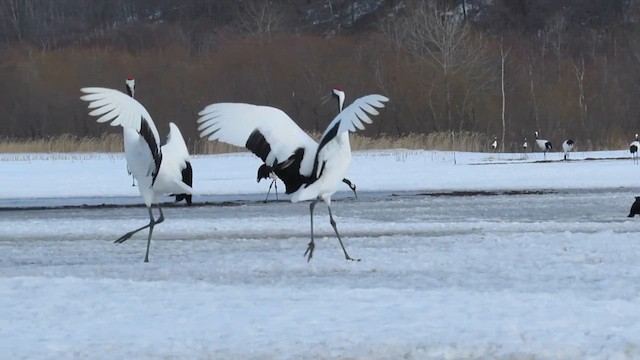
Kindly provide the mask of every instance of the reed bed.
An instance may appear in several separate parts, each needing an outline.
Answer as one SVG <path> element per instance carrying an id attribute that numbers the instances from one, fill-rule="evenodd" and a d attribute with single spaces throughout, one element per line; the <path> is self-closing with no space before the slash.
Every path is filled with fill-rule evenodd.
<path id="1" fill-rule="evenodd" d="M 99 152 L 110 153 L 123 151 L 123 144 L 121 134 L 106 134 L 100 137 L 95 138 L 91 137 L 78 137 L 74 135 L 66 134 L 42 139 L 14 139 L 4 138 L 0 139 L 0 153 L 80 153 Z"/>
<path id="2" fill-rule="evenodd" d="M 437 132 L 426 134 L 410 134 L 400 137 L 383 135 L 375 138 L 354 134 L 350 135 L 351 146 L 353 150 L 394 149 L 425 150 L 458 151 L 480 152 L 489 151 L 489 145 L 494 139 L 482 133 L 472 132 Z M 79 137 L 69 134 L 43 139 L 20 139 L 0 138 L 0 154 L 51 153 L 59 154 L 72 153 L 121 153 L 123 149 L 122 135 L 114 133 L 96 137 Z M 229 153 L 246 151 L 246 149 L 215 141 L 186 138 L 190 153 L 195 155 Z M 580 150 L 627 149 L 629 143 L 626 139 L 611 138 L 598 143 L 589 142 L 576 144 Z M 521 143 L 512 142 L 506 146 L 505 151 L 519 151 Z M 315 133 L 311 135 L 316 140 L 320 138 L 321 133 Z M 554 148 L 561 149 L 561 143 L 554 144 Z M 533 146 L 532 140 L 528 146 Z"/>

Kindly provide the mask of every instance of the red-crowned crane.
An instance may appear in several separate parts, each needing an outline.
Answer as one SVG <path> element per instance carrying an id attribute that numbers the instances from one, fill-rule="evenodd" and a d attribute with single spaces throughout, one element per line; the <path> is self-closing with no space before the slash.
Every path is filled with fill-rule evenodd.
<path id="1" fill-rule="evenodd" d="M 635 136 L 635 140 L 631 142 L 629 149 L 633 159 L 634 163 L 634 164 L 638 164 L 638 151 L 640 147 L 640 142 L 638 138 L 638 134 L 636 132 Z"/>
<path id="2" fill-rule="evenodd" d="M 190 168 L 189 154 L 180 130 L 173 122 L 169 124 L 170 129 L 165 146 L 160 146 L 160 138 L 154 122 L 145 108 L 132 97 L 134 89 L 127 87 L 130 91 L 129 95 L 112 89 L 96 87 L 81 88 L 81 91 L 86 94 L 80 99 L 89 102 L 90 116 L 99 116 L 98 122 L 110 122 L 111 126 L 122 126 L 125 134 L 125 157 L 127 161 L 127 166 L 138 183 L 138 188 L 148 210 L 149 218 L 148 224 L 125 234 L 114 242 L 122 243 L 141 230 L 149 228 L 147 246 L 144 261 L 149 262 L 149 250 L 154 226 L 164 221 L 164 217 L 161 207 L 157 202 L 160 195 L 173 193 L 180 194 L 192 194 L 192 189 L 183 176 L 186 168 Z M 159 213 L 159 219 L 154 219 L 151 208 L 156 202 Z"/>
<path id="3" fill-rule="evenodd" d="M 383 108 L 388 98 L 381 95 L 374 94 L 361 97 L 345 108 L 333 119 L 324 132 L 318 144 L 306 133 L 285 113 L 277 108 L 240 103 L 218 103 L 207 106 L 199 114 L 199 128 L 201 137 L 245 147 L 261 158 L 285 184 L 287 194 L 292 194 L 291 202 L 310 200 L 311 240 L 304 254 L 310 262 L 315 248 L 313 229 L 313 211 L 317 202 L 322 199 L 328 206 L 330 222 L 338 239 L 346 259 L 353 260 L 348 254 L 340 237 L 331 210 L 331 197 L 348 171 L 351 159 L 349 133 L 364 128 L 365 123 L 372 123 L 369 115 L 378 115 L 378 108 Z M 340 110 L 344 104 L 345 94 L 341 89 L 335 87 L 331 94 L 338 99 Z"/>
<path id="4" fill-rule="evenodd" d="M 546 152 L 552 150 L 552 145 L 550 141 L 543 139 L 539 139 L 539 134 L 536 130 L 535 135 L 536 143 L 540 150 L 544 151 L 544 157 L 546 160 Z"/>
<path id="5" fill-rule="evenodd" d="M 574 146 L 574 142 L 572 139 L 568 139 L 563 142 L 562 146 L 564 154 L 564 160 L 567 161 L 569 157 L 569 154 L 572 150 Z"/>
<path id="6" fill-rule="evenodd" d="M 275 173 L 272 168 L 265 164 L 264 164 L 259 167 L 257 174 L 257 181 L 259 182 L 263 179 L 270 179 L 272 180 L 266 197 L 264 201 L 266 203 L 268 199 L 271 188 L 275 185 L 276 200 L 278 196 L 277 189 L 277 181 L 278 177 Z M 356 184 L 346 178 L 341 181 L 344 183 L 352 190 L 356 199 L 357 199 Z M 343 104 L 339 102 L 339 114 L 343 109 Z M 335 91 L 343 91 L 341 87 L 335 87 Z M 338 98 L 338 97 L 329 95 L 327 98 L 333 97 Z"/>

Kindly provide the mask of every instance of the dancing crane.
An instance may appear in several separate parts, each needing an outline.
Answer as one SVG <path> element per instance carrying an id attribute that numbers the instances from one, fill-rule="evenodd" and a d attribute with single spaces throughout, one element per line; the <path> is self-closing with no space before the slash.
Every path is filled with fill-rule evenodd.
<path id="1" fill-rule="evenodd" d="M 190 162 L 189 155 L 185 145 L 184 149 L 180 149 L 182 155 L 186 160 L 186 168 L 182 170 L 183 181 L 192 188 L 192 168 Z M 123 127 L 123 132 L 125 155 L 127 152 L 127 148 L 134 147 L 138 139 L 138 135 L 136 131 Z M 129 75 L 125 81 L 125 86 L 127 93 L 130 97 L 135 98 L 135 79 Z M 182 200 L 186 201 L 188 205 L 192 204 L 192 194 L 170 194 L 170 196 L 175 196 L 175 201 L 178 202 Z M 128 165 L 127 167 L 128 174 L 132 176 L 132 186 L 135 186 L 135 179 Z M 184 139 L 181 140 L 184 144 Z"/>
<path id="2" fill-rule="evenodd" d="M 157 202 L 160 195 L 172 193 L 185 194 L 192 194 L 192 187 L 183 180 L 183 170 L 190 166 L 187 147 L 180 131 L 174 123 L 169 124 L 170 128 L 166 143 L 161 148 L 159 134 L 151 117 L 145 108 L 133 98 L 133 90 L 130 96 L 113 89 L 94 87 L 87 87 L 80 90 L 87 95 L 81 96 L 82 100 L 89 102 L 88 108 L 93 109 L 88 115 L 99 116 L 98 122 L 110 122 L 111 126 L 122 126 L 125 134 L 125 156 L 128 168 L 138 183 L 138 188 L 148 210 L 149 220 L 148 224 L 125 234 L 116 240 L 115 243 L 122 243 L 141 230 L 149 228 L 147 245 L 144 262 L 149 262 L 149 250 L 154 226 L 164 221 L 164 217 L 161 207 Z M 159 212 L 159 219 L 154 219 L 151 208 L 155 202 Z"/>
<path id="3" fill-rule="evenodd" d="M 324 132 L 318 144 L 306 133 L 285 113 L 277 108 L 240 103 L 218 103 L 207 106 L 199 114 L 198 123 L 201 137 L 245 147 L 261 158 L 285 184 L 287 194 L 292 194 L 291 202 L 311 200 L 310 207 L 311 239 L 304 254 L 310 262 L 315 248 L 313 229 L 313 213 L 316 203 L 321 200 L 327 203 L 330 221 L 344 254 L 346 260 L 356 260 L 349 256 L 340 237 L 331 209 L 331 197 L 336 190 L 338 183 L 344 179 L 351 161 L 351 150 L 349 140 L 349 133 L 364 128 L 364 124 L 373 123 L 369 115 L 379 115 L 377 108 L 383 108 L 388 98 L 382 95 L 372 94 L 357 99 L 334 118 Z M 345 94 L 341 89 L 335 87 L 331 94 L 338 99 L 340 110 L 344 104 Z"/>
<path id="4" fill-rule="evenodd" d="M 259 182 L 263 179 L 272 179 L 267 195 L 264 202 L 266 203 L 271 189 L 275 183 L 276 200 L 277 198 L 277 185 L 276 181 L 278 177 L 275 173 L 272 168 L 265 164 L 264 164 L 259 167 L 257 175 L 257 181 Z M 352 182 L 348 179 L 345 178 L 341 181 L 344 183 L 352 190 L 356 199 L 357 199 L 356 184 Z M 323 104 L 327 101 L 332 97 L 339 100 L 339 97 L 334 95 L 333 90 L 332 93 L 326 97 L 326 100 L 323 100 Z M 343 110 L 343 103 L 338 100 L 338 114 Z M 334 87 L 335 91 L 344 92 L 341 87 Z"/>

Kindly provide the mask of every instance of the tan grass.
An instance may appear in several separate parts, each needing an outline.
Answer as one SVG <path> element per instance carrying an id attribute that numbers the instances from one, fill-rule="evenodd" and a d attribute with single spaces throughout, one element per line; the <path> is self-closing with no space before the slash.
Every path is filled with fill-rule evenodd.
<path id="1" fill-rule="evenodd" d="M 438 132 L 427 134 L 410 134 L 402 137 L 382 136 L 375 138 L 368 137 L 352 133 L 350 137 L 351 146 L 353 150 L 394 149 L 457 151 L 481 152 L 488 150 L 488 145 L 491 141 L 490 137 L 482 133 L 470 132 L 453 133 L 449 132 Z M 83 138 L 72 135 L 67 134 L 44 139 L 27 140 L 0 138 L 0 154 L 36 153 L 114 153 L 123 152 L 122 138 L 121 134 L 108 134 L 95 138 Z M 247 151 L 246 149 L 215 141 L 209 141 L 202 139 L 188 139 L 187 144 L 191 154 L 215 154 Z M 604 141 L 600 147 L 593 144 L 579 144 L 580 150 L 624 149 L 628 148 L 628 140 L 611 138 Z M 311 136 L 317 140 L 322 134 L 315 133 Z"/>
<path id="2" fill-rule="evenodd" d="M 120 134 L 106 134 L 98 138 L 89 138 L 79 137 L 69 134 L 65 134 L 60 136 L 52 137 L 45 139 L 0 139 L 0 153 L 77 153 L 100 152 L 123 152 L 122 137 Z"/>

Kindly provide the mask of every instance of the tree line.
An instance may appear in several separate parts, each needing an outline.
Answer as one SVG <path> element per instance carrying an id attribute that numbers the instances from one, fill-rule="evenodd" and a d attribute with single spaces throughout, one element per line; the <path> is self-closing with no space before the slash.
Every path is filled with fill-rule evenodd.
<path id="1" fill-rule="evenodd" d="M 350 99 L 370 93 L 382 93 L 392 99 L 387 108 L 363 133 L 369 136 L 401 136 L 412 133 L 473 132 L 504 138 L 505 150 L 517 151 L 525 137 L 532 139 L 535 131 L 558 144 L 571 136 L 582 149 L 619 146 L 640 131 L 639 42 L 640 4 L 634 0 L 476 0 L 303 0 L 262 1 L 148 0 L 6 0 L 0 4 L 0 110 L 0 137 L 41 138 L 67 133 L 82 136 L 99 136 L 106 129 L 88 117 L 85 105 L 78 99 L 80 86 L 103 86 L 124 90 L 124 78 L 134 76 L 137 80 L 137 98 L 145 105 L 163 132 L 171 121 L 179 123 L 186 137 L 197 138 L 196 113 L 210 102 L 230 101 L 254 103 L 279 107 L 306 129 L 321 132 L 337 111 L 337 105 L 321 102 L 334 86 L 342 86 Z"/>

